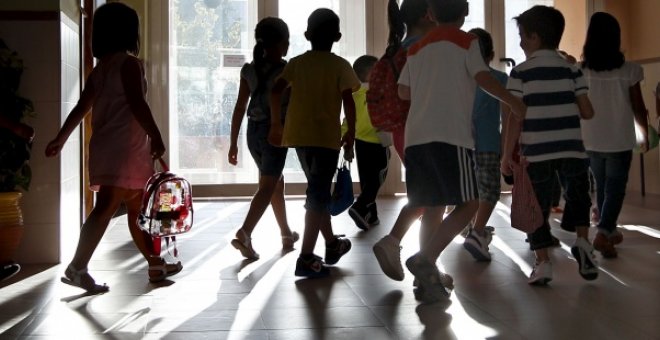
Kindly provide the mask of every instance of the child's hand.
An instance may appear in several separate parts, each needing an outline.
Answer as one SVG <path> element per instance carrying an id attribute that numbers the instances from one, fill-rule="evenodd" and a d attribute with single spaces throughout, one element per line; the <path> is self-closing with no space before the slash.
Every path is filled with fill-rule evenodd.
<path id="1" fill-rule="evenodd" d="M 502 160 L 501 161 L 501 166 L 500 168 L 502 175 L 507 176 L 511 176 L 512 174 L 512 169 L 511 164 L 513 161 L 511 157 L 509 156 L 503 156 Z"/>
<path id="2" fill-rule="evenodd" d="M 45 155 L 48 157 L 53 157 L 57 155 L 61 150 L 63 148 L 64 142 L 63 142 L 56 138 L 50 142 L 48 144 L 45 150 Z"/>
<path id="3" fill-rule="evenodd" d="M 151 144 L 151 155 L 153 159 L 156 159 L 161 158 L 165 151 L 165 147 L 163 142 L 161 138 L 150 138 Z"/>
<path id="4" fill-rule="evenodd" d="M 34 129 L 32 127 L 22 123 L 18 123 L 14 128 L 13 131 L 16 135 L 20 137 L 29 143 L 33 140 L 35 133 Z"/>
<path id="5" fill-rule="evenodd" d="M 353 152 L 354 142 L 355 136 L 354 138 L 355 133 L 349 129 L 343 136 L 340 142 L 344 150 L 344 159 L 350 162 L 353 158 L 354 157 Z"/>
<path id="6" fill-rule="evenodd" d="M 276 146 L 281 146 L 282 142 L 282 126 L 279 124 L 271 124 L 270 131 L 269 129 L 268 141 L 271 145 Z"/>
<path id="7" fill-rule="evenodd" d="M 231 144 L 229 149 L 228 156 L 228 162 L 233 165 L 237 165 L 237 158 L 238 150 L 236 145 L 235 144 Z"/>

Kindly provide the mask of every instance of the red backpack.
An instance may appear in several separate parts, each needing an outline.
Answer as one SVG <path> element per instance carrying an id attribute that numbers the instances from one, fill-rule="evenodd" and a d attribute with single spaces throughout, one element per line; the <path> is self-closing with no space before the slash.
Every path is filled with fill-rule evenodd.
<path id="1" fill-rule="evenodd" d="M 406 120 L 410 106 L 410 101 L 402 100 L 398 95 L 398 79 L 401 71 L 407 60 L 407 50 L 403 48 L 399 48 L 394 52 L 386 52 L 374 66 L 370 74 L 369 81 L 369 87 L 366 97 L 370 119 L 373 126 L 377 129 L 383 131 L 392 131 L 405 125 Z"/>

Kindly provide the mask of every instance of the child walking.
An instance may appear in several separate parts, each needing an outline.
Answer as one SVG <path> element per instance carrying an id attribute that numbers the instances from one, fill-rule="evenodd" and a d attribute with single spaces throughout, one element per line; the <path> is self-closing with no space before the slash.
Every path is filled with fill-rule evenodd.
<path id="1" fill-rule="evenodd" d="M 272 89 L 271 104 L 271 125 L 269 140 L 272 144 L 295 148 L 307 180 L 305 226 L 301 252 L 296 264 L 295 275 L 311 278 L 329 276 L 329 270 L 324 264 L 334 264 L 350 250 L 352 242 L 333 233 L 328 207 L 331 197 L 331 185 L 338 161 L 339 151 L 343 145 L 345 157 L 351 158 L 355 134 L 355 105 L 352 94 L 359 88 L 360 82 L 350 64 L 344 59 L 330 52 L 333 44 L 341 38 L 339 27 L 339 18 L 331 9 L 321 8 L 312 12 L 308 19 L 308 26 L 304 36 L 311 42 L 312 50 L 290 60 Z M 287 87 L 291 87 L 291 96 L 284 125 L 280 124 L 282 93 Z M 320 230 L 326 244 L 325 262 L 313 253 L 318 236 Z M 347 132 L 341 137 L 340 114 L 342 103 L 347 122 Z"/>
<path id="2" fill-rule="evenodd" d="M 532 182 L 535 195 L 542 210 L 544 222 L 535 232 L 527 235 L 530 245 L 536 256 L 536 263 L 528 281 L 532 285 L 543 285 L 552 280 L 552 266 L 548 250 L 553 244 L 548 221 L 552 202 L 552 191 L 558 174 L 562 179 L 561 183 L 564 193 L 565 205 L 561 225 L 562 229 L 577 232 L 577 237 L 571 251 L 579 265 L 579 273 L 585 280 L 595 280 L 598 275 L 598 267 L 593 255 L 593 248 L 588 239 L 589 217 L 591 201 L 589 193 L 588 165 L 580 131 L 580 119 L 592 119 L 594 112 L 587 95 L 588 87 L 580 69 L 563 58 L 557 51 L 565 25 L 564 17 L 557 9 L 545 6 L 535 6 L 516 17 L 521 41 L 520 45 L 528 59 L 512 70 L 506 87 L 515 95 L 522 98 L 528 108 L 524 122 L 507 119 L 505 146 L 502 157 L 502 172 L 507 175 L 511 174 L 512 153 L 516 144 L 520 143 L 521 162 L 528 161 L 527 172 Z"/>
<path id="3" fill-rule="evenodd" d="M 380 223 L 377 210 L 376 199 L 379 190 L 386 178 L 390 156 L 389 147 L 382 144 L 381 136 L 388 133 L 380 133 L 371 125 L 366 100 L 366 94 L 369 85 L 368 81 L 370 72 L 378 60 L 375 56 L 365 55 L 358 58 L 353 64 L 353 68 L 362 84 L 359 90 L 353 93 L 356 110 L 355 155 L 357 163 L 361 192 L 355 202 L 349 209 L 349 215 L 359 229 L 366 230 Z M 342 131 L 346 130 L 346 120 L 343 121 Z"/>
<path id="4" fill-rule="evenodd" d="M 463 246 L 478 261 L 490 261 L 489 245 L 492 239 L 493 228 L 486 225 L 500 197 L 501 188 L 500 181 L 500 158 L 501 140 L 500 129 L 502 112 L 500 108 L 500 102 L 488 94 L 479 87 L 476 91 L 472 119 L 474 127 L 475 143 L 474 159 L 475 163 L 475 172 L 479 197 L 478 210 L 473 219 L 473 225 L 466 237 Z M 490 34 L 484 29 L 476 28 L 468 31 L 478 37 L 481 55 L 488 66 L 494 57 L 493 41 Z M 489 67 L 489 72 L 502 86 L 506 85 L 507 77 L 505 73 Z"/>
<path id="5" fill-rule="evenodd" d="M 286 64 L 282 57 L 287 54 L 289 43 L 289 30 L 285 22 L 278 18 L 268 17 L 260 21 L 255 28 L 255 39 L 257 43 L 254 48 L 252 62 L 244 65 L 242 69 L 238 96 L 232 118 L 230 144 L 228 160 L 231 165 L 237 165 L 238 148 L 237 143 L 240 129 L 246 110 L 248 115 L 247 138 L 248 148 L 259 170 L 260 175 L 258 188 L 252 200 L 246 217 L 242 226 L 231 243 L 245 258 L 256 260 L 260 255 L 252 248 L 251 234 L 270 203 L 281 232 L 283 250 L 290 250 L 299 238 L 298 233 L 291 231 L 287 221 L 284 196 L 284 181 L 282 173 L 288 149 L 271 145 L 267 139 L 271 124 L 270 103 L 270 89 Z M 284 119 L 287 101 L 283 102 L 281 118 Z"/>
<path id="6" fill-rule="evenodd" d="M 405 148 L 406 182 L 410 206 L 424 209 L 420 235 L 420 251 L 405 262 L 419 285 L 416 295 L 429 302 L 447 298 L 449 294 L 436 263 L 441 253 L 474 215 L 478 207 L 478 196 L 473 164 L 474 139 L 472 133 L 472 112 L 477 85 L 512 107 L 514 115 L 524 117 L 525 107 L 520 100 L 511 95 L 492 75 L 481 54 L 478 38 L 460 29 L 468 13 L 468 4 L 466 0 L 429 0 L 429 6 L 438 25 L 408 50 L 408 58 L 399 78 L 399 96 L 412 101 L 405 129 Z M 455 205 L 454 209 L 444 218 L 446 205 Z"/>
<path id="7" fill-rule="evenodd" d="M 388 19 L 390 23 L 390 39 L 388 48 L 399 45 L 406 50 L 420 39 L 428 32 L 437 26 L 429 12 L 429 8 L 426 0 L 404 0 L 399 10 L 396 0 L 389 0 L 388 11 Z M 382 271 L 393 280 L 402 281 L 405 276 L 400 257 L 401 249 L 401 241 L 408 231 L 410 227 L 422 214 L 423 209 L 406 204 L 401 209 L 396 221 L 389 233 L 375 243 L 372 249 Z M 405 164 L 404 147 L 405 125 L 392 131 L 393 143 L 395 149 L 401 160 Z M 445 275 L 447 285 L 451 285 L 452 279 L 449 275 Z M 426 235 L 420 232 L 420 244 Z M 405 39 L 401 40 L 405 32 Z"/>
<path id="8" fill-rule="evenodd" d="M 596 201 L 600 219 L 597 224 L 598 231 L 592 245 L 606 258 L 616 258 L 618 253 L 614 246 L 623 241 L 623 235 L 617 228 L 617 220 L 623 204 L 632 158 L 632 151 L 636 144 L 635 124 L 643 135 L 642 152 L 646 152 L 648 148 L 648 113 L 642 97 L 640 83 L 644 77 L 642 66 L 626 61 L 621 50 L 620 27 L 615 17 L 607 13 L 597 12 L 592 15 L 584 44 L 582 68 L 589 87 L 589 96 L 596 114 L 593 119 L 582 122 L 582 135 L 596 184 Z"/>
<path id="9" fill-rule="evenodd" d="M 152 240 L 149 234 L 138 227 L 137 220 L 141 205 L 144 186 L 154 172 L 153 159 L 161 157 L 166 149 L 145 97 L 146 91 L 146 81 L 142 62 L 136 57 L 139 51 L 139 21 L 136 11 L 121 3 L 109 3 L 99 7 L 94 14 L 92 42 L 92 52 L 98 63 L 87 80 L 80 99 L 68 116 L 54 140 L 47 145 L 45 151 L 46 157 L 54 157 L 60 152 L 69 136 L 89 112 L 93 109 L 92 124 L 93 134 L 90 142 L 89 171 L 90 185 L 97 193 L 95 206 L 82 226 L 76 251 L 62 278 L 62 282 L 96 293 L 108 291 L 109 286 L 97 284 L 88 271 L 88 264 L 111 219 L 122 203 L 126 204 L 129 230 L 136 246 L 149 264 L 149 281 L 154 282 L 162 281 L 182 270 L 181 262 L 169 263 L 153 252 Z"/>

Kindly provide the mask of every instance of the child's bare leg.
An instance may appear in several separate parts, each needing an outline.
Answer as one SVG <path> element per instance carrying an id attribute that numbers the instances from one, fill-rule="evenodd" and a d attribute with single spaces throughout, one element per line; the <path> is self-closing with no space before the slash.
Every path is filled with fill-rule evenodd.
<path id="1" fill-rule="evenodd" d="M 445 206 L 438 206 L 437 209 L 431 208 L 428 214 L 425 211 L 421 218 L 421 222 L 419 235 L 419 239 L 420 249 L 422 249 L 425 243 L 432 238 L 434 233 L 438 229 L 444 218 Z"/>
<path id="2" fill-rule="evenodd" d="M 433 262 L 438 259 L 441 253 L 460 231 L 464 228 L 474 215 L 478 207 L 477 199 L 457 205 L 453 211 L 443 220 L 442 219 L 444 212 L 444 206 L 429 208 L 425 211 L 422 223 L 424 225 L 430 209 L 431 211 L 432 220 L 427 223 L 436 223 L 440 220 L 440 224 L 435 224 L 435 230 L 427 242 L 422 245 L 421 253 L 428 259 Z"/>
<path id="3" fill-rule="evenodd" d="M 266 209 L 270 203 L 276 188 L 278 182 L 278 178 L 273 176 L 267 176 L 261 175 L 259 181 L 259 186 L 250 204 L 250 207 L 240 231 L 236 233 L 236 237 L 243 243 L 247 241 L 244 237 L 250 237 L 256 225 L 263 215 Z"/>
<path id="4" fill-rule="evenodd" d="M 401 241 L 413 223 L 422 215 L 423 209 L 421 208 L 411 207 L 407 204 L 403 206 L 392 229 L 389 234 L 391 236 Z"/>
<path id="5" fill-rule="evenodd" d="M 87 267 L 92 256 L 106 230 L 111 220 L 118 208 L 122 200 L 122 194 L 121 189 L 107 186 L 102 186 L 97 195 L 96 203 L 90 214 L 80 230 L 80 236 L 75 254 L 70 264 L 77 270 L 81 270 Z"/>
<path id="6" fill-rule="evenodd" d="M 270 202 L 277 222 L 279 227 L 280 227 L 281 235 L 285 237 L 293 235 L 289 226 L 286 211 L 285 201 L 284 194 L 284 182 L 283 177 L 280 177 L 275 184 L 274 191 L 271 197 L 271 201 Z"/>
<path id="7" fill-rule="evenodd" d="M 316 243 L 318 238 L 320 227 L 324 222 L 324 214 L 323 212 L 307 209 L 305 215 L 305 227 L 303 239 L 302 243 L 301 254 L 313 254 Z M 324 213 L 328 215 L 328 221 L 329 219 L 329 214 Z M 326 237 L 325 233 L 323 237 Z"/>
<path id="8" fill-rule="evenodd" d="M 495 207 L 495 205 L 489 202 L 485 201 L 479 201 L 478 205 L 478 209 L 475 216 L 474 220 L 474 224 L 473 228 L 481 235 L 485 234 L 484 233 L 484 229 L 487 224 L 490 217 Z"/>

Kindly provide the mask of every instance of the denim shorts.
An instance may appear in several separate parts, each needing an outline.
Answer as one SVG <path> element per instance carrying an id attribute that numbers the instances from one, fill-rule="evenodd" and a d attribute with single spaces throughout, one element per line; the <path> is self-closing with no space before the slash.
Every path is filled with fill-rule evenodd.
<path id="1" fill-rule="evenodd" d="M 247 142 L 248 148 L 260 172 L 260 176 L 272 176 L 279 177 L 282 173 L 285 163 L 288 149 L 283 147 L 277 147 L 270 144 L 267 139 L 270 127 L 270 122 L 259 122 L 248 119 L 247 136 Z"/>
<path id="2" fill-rule="evenodd" d="M 561 223 L 561 228 L 568 231 L 575 231 L 577 227 L 590 227 L 590 209 L 591 205 L 590 188 L 588 173 L 588 159 L 568 158 L 550 160 L 530 163 L 527 169 L 528 174 L 532 182 L 535 193 L 544 216 L 544 225 L 528 236 L 532 250 L 550 247 L 553 243 L 548 220 L 553 198 L 553 186 L 556 182 L 557 173 L 564 179 L 561 184 L 563 188 L 565 204 L 564 211 Z"/>
<path id="3" fill-rule="evenodd" d="M 337 169 L 338 164 L 339 150 L 320 147 L 296 147 L 296 152 L 302 168 L 307 180 L 306 199 L 305 208 L 312 211 L 327 212 L 331 197 L 331 188 L 334 175 Z"/>

